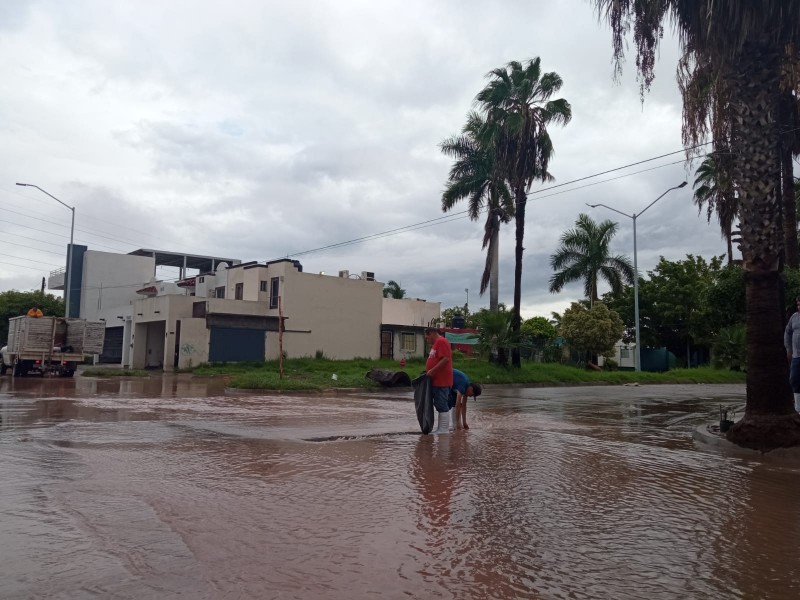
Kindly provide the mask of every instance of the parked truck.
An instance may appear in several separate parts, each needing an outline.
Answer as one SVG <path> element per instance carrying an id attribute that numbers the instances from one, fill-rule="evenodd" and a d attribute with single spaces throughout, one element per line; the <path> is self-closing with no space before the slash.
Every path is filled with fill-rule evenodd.
<path id="1" fill-rule="evenodd" d="M 41 317 L 20 316 L 9 319 L 9 332 L 7 345 L 0 350 L 0 374 L 4 374 L 11 369 L 14 376 L 24 376 L 30 374 L 43 375 L 47 373 L 65 377 L 72 377 L 77 367 L 85 358 L 102 352 L 105 333 L 105 323 L 101 321 L 89 321 L 83 319 L 45 316 Z"/>

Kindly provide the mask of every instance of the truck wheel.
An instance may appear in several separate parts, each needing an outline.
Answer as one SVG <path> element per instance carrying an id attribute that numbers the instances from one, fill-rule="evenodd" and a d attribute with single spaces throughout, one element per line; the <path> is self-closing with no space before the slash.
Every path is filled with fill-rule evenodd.
<path id="1" fill-rule="evenodd" d="M 14 376 L 17 377 L 21 377 L 25 375 L 25 372 L 21 363 L 18 363 L 14 365 Z"/>
<path id="2" fill-rule="evenodd" d="M 0 375 L 5 375 L 8 369 L 8 367 L 4 362 L 0 362 Z M 0 361 L 2 361 L 2 357 L 0 357 Z"/>
<path id="3" fill-rule="evenodd" d="M 63 372 L 62 372 L 61 376 L 64 377 L 68 378 L 72 378 L 74 375 L 74 371 L 70 370 L 68 370 Z"/>

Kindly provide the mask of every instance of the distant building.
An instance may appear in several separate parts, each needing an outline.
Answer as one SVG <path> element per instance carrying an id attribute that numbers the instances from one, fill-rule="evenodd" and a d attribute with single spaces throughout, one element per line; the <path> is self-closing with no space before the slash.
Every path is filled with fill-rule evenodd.
<path id="1" fill-rule="evenodd" d="M 99 361 L 137 368 L 177 369 L 208 362 L 237 361 L 260 361 L 279 357 L 279 323 L 283 322 L 282 347 L 287 357 L 323 355 L 332 359 L 377 358 L 383 354 L 384 331 L 396 332 L 390 343 L 393 352 L 407 346 L 407 357 L 424 353 L 423 331 L 428 322 L 439 317 L 440 304 L 416 300 L 383 299 L 382 286 L 369 271 L 357 276 L 341 270 L 337 276 L 304 272 L 299 261 L 284 259 L 266 263 L 246 262 L 231 258 L 192 255 L 144 249 L 127 254 L 89 251 L 84 245 L 73 247 L 72 299 L 74 316 L 106 321 L 106 345 Z M 154 277 L 158 266 L 179 267 L 178 281 L 162 281 Z M 64 289 L 66 278 L 64 269 L 51 273 L 49 289 Z"/>

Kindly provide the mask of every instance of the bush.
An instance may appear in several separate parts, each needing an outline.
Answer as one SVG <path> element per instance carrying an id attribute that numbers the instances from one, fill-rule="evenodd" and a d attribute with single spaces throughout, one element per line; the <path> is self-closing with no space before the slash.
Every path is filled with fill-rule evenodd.
<path id="1" fill-rule="evenodd" d="M 604 365 L 603 365 L 605 370 L 613 371 L 617 370 L 618 366 L 618 365 L 617 361 L 612 358 L 606 358 L 604 361 Z"/>
<path id="2" fill-rule="evenodd" d="M 745 325 L 741 324 L 724 328 L 720 331 L 715 340 L 712 349 L 712 364 L 715 368 L 722 369 L 727 369 L 737 371 L 746 371 L 746 332 Z"/>

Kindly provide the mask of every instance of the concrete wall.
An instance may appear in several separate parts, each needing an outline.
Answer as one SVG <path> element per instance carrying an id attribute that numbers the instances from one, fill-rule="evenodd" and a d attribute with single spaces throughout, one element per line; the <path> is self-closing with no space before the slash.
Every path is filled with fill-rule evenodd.
<path id="1" fill-rule="evenodd" d="M 116 317 L 131 315 L 131 305 L 141 297 L 135 292 L 144 286 L 153 276 L 155 268 L 154 258 L 88 250 L 83 256 L 83 273 L 81 287 L 80 317 L 92 320 L 104 319 L 112 326 L 118 326 L 123 322 Z"/>
<path id="2" fill-rule="evenodd" d="M 180 329 L 179 352 L 179 368 L 188 368 L 208 361 L 209 347 L 209 331 L 206 327 L 205 319 L 199 318 L 184 318 L 180 320 L 181 325 Z"/>
<path id="3" fill-rule="evenodd" d="M 132 359 L 134 368 L 144 368 L 152 365 L 153 349 L 150 344 L 155 335 L 156 327 L 145 326 L 150 323 L 163 323 L 162 336 L 162 349 L 159 353 L 163 358 L 164 370 L 171 371 L 174 367 L 176 324 L 177 319 L 188 319 L 192 317 L 192 304 L 196 298 L 183 295 L 173 295 L 139 299 L 134 303 L 133 328 L 132 344 L 134 349 Z"/>
<path id="4" fill-rule="evenodd" d="M 429 302 L 417 299 L 404 299 L 382 298 L 382 323 L 389 325 L 411 325 L 427 327 L 431 321 L 439 320 L 441 313 L 441 303 L 437 302 Z"/>
<path id="5" fill-rule="evenodd" d="M 382 282 L 339 278 L 334 276 L 298 272 L 290 262 L 281 262 L 269 266 L 269 277 L 282 277 L 280 292 L 282 297 L 283 315 L 286 319 L 283 346 L 289 357 L 313 356 L 318 350 L 333 359 L 348 359 L 356 357 L 378 358 L 380 354 L 380 330 L 382 310 L 382 292 L 383 286 Z M 267 335 L 267 358 L 278 357 L 278 337 L 276 333 Z"/>
<path id="6" fill-rule="evenodd" d="M 425 356 L 425 342 L 424 331 L 404 330 L 400 329 L 400 330 L 393 331 L 393 359 L 398 360 L 402 357 L 408 358 Z M 403 351 L 402 348 L 402 333 L 413 334 L 415 339 L 415 351 Z"/>

